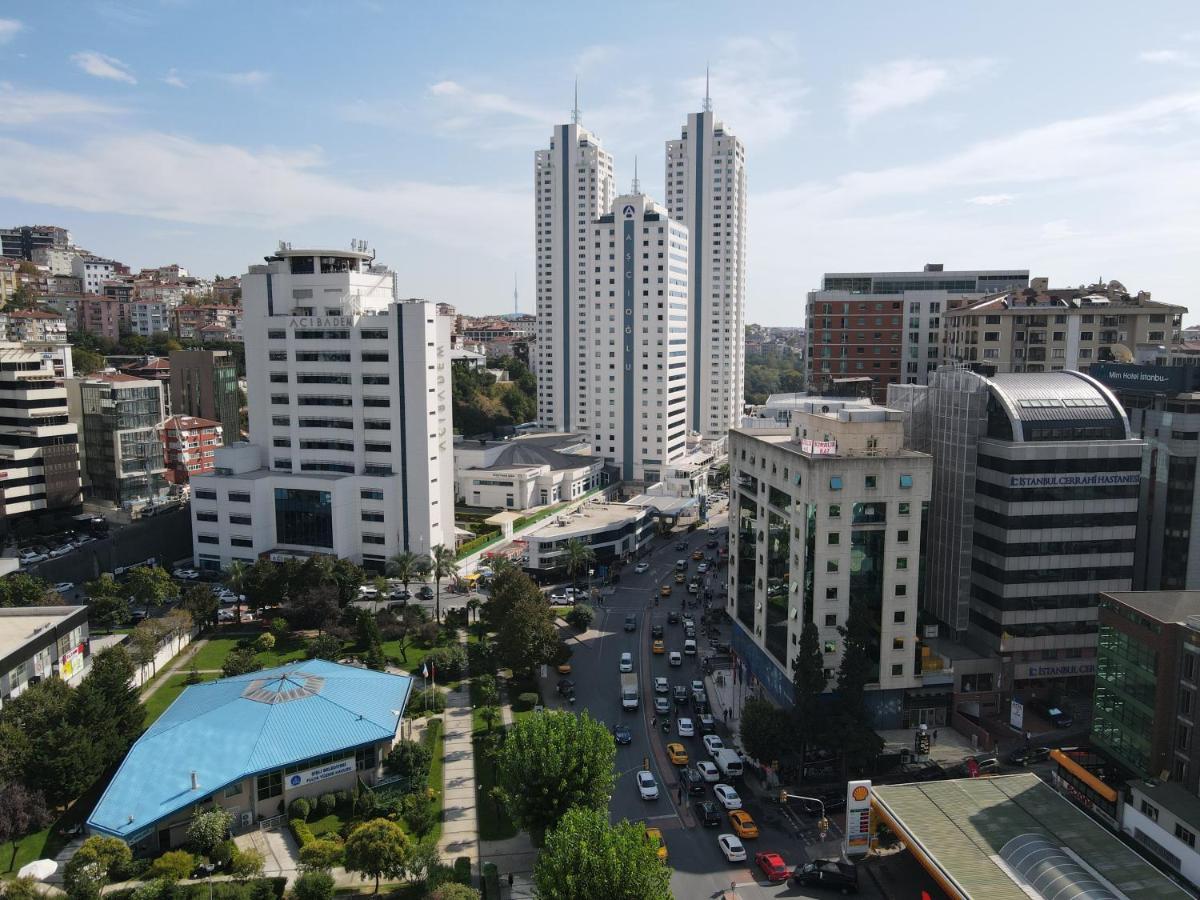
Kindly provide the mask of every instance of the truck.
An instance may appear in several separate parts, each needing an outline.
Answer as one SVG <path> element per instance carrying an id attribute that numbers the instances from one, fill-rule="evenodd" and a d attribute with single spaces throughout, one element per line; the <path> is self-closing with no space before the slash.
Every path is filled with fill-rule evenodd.
<path id="1" fill-rule="evenodd" d="M 621 699 L 623 708 L 627 710 L 633 710 L 638 708 L 639 704 L 638 682 L 636 674 L 627 673 L 620 676 L 621 684 Z"/>

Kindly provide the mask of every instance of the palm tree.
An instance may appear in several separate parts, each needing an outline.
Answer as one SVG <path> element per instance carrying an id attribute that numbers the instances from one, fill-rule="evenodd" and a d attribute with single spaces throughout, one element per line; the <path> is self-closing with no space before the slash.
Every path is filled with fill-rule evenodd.
<path id="1" fill-rule="evenodd" d="M 457 575 L 457 564 L 454 551 L 444 545 L 440 544 L 433 547 L 429 559 L 431 564 L 430 571 L 434 578 L 436 595 L 435 606 L 435 621 L 440 622 L 440 596 L 441 578 Z"/>
<path id="2" fill-rule="evenodd" d="M 225 576 L 225 585 L 236 595 L 236 622 L 240 626 L 242 622 L 241 618 L 243 589 L 248 567 L 244 562 L 235 559 L 230 563 Z"/>
<path id="3" fill-rule="evenodd" d="M 379 575 L 372 579 L 372 584 L 376 590 L 373 608 L 373 613 L 377 614 L 379 598 L 387 592 L 388 588 L 387 579 L 381 575 Z"/>
<path id="4" fill-rule="evenodd" d="M 410 582 L 418 576 L 418 564 L 420 557 L 416 554 L 406 551 L 402 551 L 392 556 L 387 562 L 386 567 L 387 574 L 400 580 L 404 586 L 406 592 L 408 592 Z"/>
<path id="5" fill-rule="evenodd" d="M 595 560 L 595 551 L 576 537 L 568 541 L 565 551 L 566 569 L 574 584 L 580 571 L 587 571 L 589 567 Z"/>
<path id="6" fill-rule="evenodd" d="M 467 601 L 466 606 L 467 610 L 471 614 L 474 621 L 478 623 L 478 616 L 479 610 L 482 604 L 478 597 L 470 597 Z"/>

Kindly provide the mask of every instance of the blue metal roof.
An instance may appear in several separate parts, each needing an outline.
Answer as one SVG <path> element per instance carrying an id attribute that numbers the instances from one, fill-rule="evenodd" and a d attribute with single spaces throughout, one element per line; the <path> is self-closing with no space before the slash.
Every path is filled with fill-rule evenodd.
<path id="1" fill-rule="evenodd" d="M 188 687 L 134 744 L 88 820 L 88 827 L 126 839 L 170 815 L 247 776 L 395 737 L 411 688 L 412 678 L 318 660 L 310 660 Z M 191 790 L 191 773 L 195 772 L 200 789 Z"/>

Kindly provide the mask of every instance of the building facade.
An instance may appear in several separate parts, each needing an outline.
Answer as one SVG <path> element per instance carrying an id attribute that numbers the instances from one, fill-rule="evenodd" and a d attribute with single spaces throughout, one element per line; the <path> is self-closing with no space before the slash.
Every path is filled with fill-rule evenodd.
<path id="1" fill-rule="evenodd" d="M 689 292 L 688 337 L 689 429 L 709 439 L 721 438 L 738 421 L 744 402 L 744 326 L 746 278 L 746 178 L 744 145 L 724 124 L 716 120 L 706 97 L 703 111 L 690 114 L 679 139 L 667 141 L 665 165 L 666 206 L 673 220 L 687 225 L 690 237 L 687 276 Z"/>
<path id="2" fill-rule="evenodd" d="M 217 421 L 222 425 L 223 442 L 227 445 L 241 441 L 241 396 L 235 358 L 227 351 L 199 350 L 183 350 L 170 352 L 172 412 Z"/>
<path id="3" fill-rule="evenodd" d="M 68 394 L 61 376 L 55 372 L 54 361 L 49 355 L 14 344 L 0 344 L 0 505 L 5 525 L 10 525 L 13 518 L 43 511 L 77 507 L 81 502 L 79 429 L 68 413 Z"/>
<path id="4" fill-rule="evenodd" d="M 182 415 L 173 415 L 164 420 L 160 429 L 162 440 L 167 482 L 174 485 L 188 484 L 192 476 L 209 474 L 213 471 L 215 462 L 215 451 L 224 445 L 221 424 L 214 420 Z"/>
<path id="5" fill-rule="evenodd" d="M 0 706 L 24 692 L 30 685 L 55 676 L 70 684 L 77 684 L 90 669 L 91 655 L 87 606 L 47 606 L 43 607 L 0 609 Z"/>
<path id="6" fill-rule="evenodd" d="M 10 341 L 22 343 L 35 343 L 58 344 L 65 343 L 67 336 L 66 318 L 56 312 L 40 309 L 28 309 L 26 310 L 13 310 L 0 313 L 6 320 L 6 338 Z"/>
<path id="7" fill-rule="evenodd" d="M 104 283 L 112 279 L 116 271 L 116 266 L 112 261 L 85 254 L 78 254 L 72 260 L 72 275 L 80 279 L 82 288 L 84 293 L 95 295 L 101 294 Z"/>
<path id="8" fill-rule="evenodd" d="M 932 458 L 903 448 L 903 423 L 899 412 L 858 400 L 814 398 L 792 412 L 791 426 L 732 430 L 729 437 L 730 521 L 729 613 L 734 623 L 733 648 L 743 666 L 777 703 L 791 706 L 792 668 L 802 628 L 811 621 L 817 628 L 831 690 L 844 648 L 839 628 L 845 628 L 853 603 L 862 604 L 876 637 L 870 651 L 873 676 L 868 701 L 877 727 L 898 728 L 906 721 L 906 694 L 922 684 L 917 668 L 917 601 L 923 511 L 930 495 Z"/>
<path id="9" fill-rule="evenodd" d="M 582 504 L 575 510 L 547 519 L 546 523 L 522 535 L 528 554 L 527 570 L 542 578 L 566 575 L 567 547 L 572 540 L 578 540 L 587 545 L 594 555 L 592 566 L 605 566 L 616 560 L 632 560 L 649 546 L 657 533 L 656 519 L 651 509 L 640 506 L 594 501 Z"/>
<path id="10" fill-rule="evenodd" d="M 823 390 L 834 378 L 866 375 L 872 378 L 877 400 L 885 396 L 887 385 L 905 383 L 924 384 L 940 363 L 942 352 L 942 323 L 946 312 L 995 292 L 1028 287 L 1028 270 L 973 270 L 945 271 L 941 264 L 928 264 L 920 272 L 853 272 L 825 273 L 821 290 L 809 292 L 807 303 L 807 368 L 810 385 Z"/>
<path id="11" fill-rule="evenodd" d="M 618 196 L 610 212 L 596 220 L 589 229 L 590 250 L 608 261 L 594 274 L 586 307 L 581 310 L 581 354 L 576 371 L 576 420 L 593 442 L 593 453 L 618 468 L 621 479 L 653 484 L 686 453 L 688 385 L 688 285 L 687 272 L 688 235 L 686 227 L 671 219 L 664 208 L 641 193 Z"/>
<path id="12" fill-rule="evenodd" d="M 204 338 L 203 329 L 215 326 L 219 329 L 219 340 L 241 341 L 243 336 L 242 325 L 243 307 L 236 305 L 208 304 L 204 305 L 181 305 L 173 310 L 174 323 L 173 328 L 175 336 L 182 340 L 200 340 Z"/>
<path id="13" fill-rule="evenodd" d="M 158 429 L 165 416 L 162 383 L 112 371 L 105 371 L 68 381 L 68 396 L 72 418 L 81 428 L 80 465 L 86 495 L 128 508 L 148 503 L 161 496 L 166 489 L 163 449 Z"/>
<path id="14" fill-rule="evenodd" d="M 612 157 L 601 146 L 597 138 L 580 125 L 577 109 L 572 124 L 556 126 L 548 149 L 535 151 L 534 170 L 537 340 L 533 355 L 533 371 L 537 378 L 538 416 L 541 425 L 559 431 L 590 430 L 578 404 L 588 395 L 579 384 L 578 373 L 584 362 L 586 335 L 583 322 L 591 293 L 590 284 L 603 264 L 613 265 L 611 254 L 600 253 L 588 247 L 593 222 L 611 209 L 614 194 Z"/>
<path id="15" fill-rule="evenodd" d="M 250 442 L 218 451 L 215 474 L 192 478 L 194 549 L 198 566 L 224 569 L 233 559 L 252 560 L 261 555 L 336 555 L 379 570 L 398 551 L 427 553 L 436 545 L 454 546 L 454 509 L 449 347 L 449 320 L 424 301 L 396 301 L 393 274 L 362 250 L 299 250 L 283 244 L 263 265 L 253 265 L 243 279 Z"/>
<path id="16" fill-rule="evenodd" d="M 71 236 L 68 230 L 55 226 L 34 225 L 0 229 L 0 256 L 31 261 L 35 261 L 35 253 L 41 249 L 52 249 L 67 250 L 71 245 Z"/>
<path id="17" fill-rule="evenodd" d="M 522 436 L 502 441 L 461 440 L 454 447 L 456 495 L 460 502 L 472 507 L 526 509 L 575 499 L 602 485 L 604 462 L 600 457 L 591 455 L 591 444 L 587 437 L 571 432 Z"/>

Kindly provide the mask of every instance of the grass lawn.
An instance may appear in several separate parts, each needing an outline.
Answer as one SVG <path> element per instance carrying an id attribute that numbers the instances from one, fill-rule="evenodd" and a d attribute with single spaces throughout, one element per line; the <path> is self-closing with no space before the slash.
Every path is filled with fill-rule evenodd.
<path id="1" fill-rule="evenodd" d="M 340 837 L 341 830 L 345 822 L 336 812 L 315 820 L 310 820 L 308 823 L 309 828 L 317 838 L 331 837 Z"/>
<path id="2" fill-rule="evenodd" d="M 470 689 L 473 712 L 473 754 L 479 801 L 476 809 L 480 840 L 499 840 L 513 837 L 518 831 L 504 811 L 500 802 L 492 797 L 491 792 L 496 783 L 494 766 L 488 755 L 489 748 L 501 738 L 504 726 L 496 719 L 491 735 L 487 731 L 487 727 L 480 714 L 480 706 L 476 683 L 472 681 Z"/>
<path id="3" fill-rule="evenodd" d="M 220 670 L 229 652 L 239 646 L 242 640 L 247 639 L 254 640 L 260 632 L 226 637 L 217 637 L 209 640 L 193 657 L 191 665 L 200 670 L 209 669 Z M 277 639 L 275 647 L 268 651 L 258 651 L 257 657 L 264 667 L 270 667 L 305 658 L 305 639 L 296 636 L 286 635 Z"/>
<path id="4" fill-rule="evenodd" d="M 180 672 L 172 675 L 151 695 L 144 702 L 146 713 L 145 723 L 147 727 L 156 720 L 181 693 L 186 686 L 187 672 Z M 201 681 L 211 681 L 218 677 L 218 673 L 200 673 Z"/>
<path id="5" fill-rule="evenodd" d="M 533 714 L 534 704 L 524 702 L 519 699 L 520 695 L 526 693 L 537 694 L 539 698 L 537 702 L 541 703 L 540 691 L 536 679 L 514 679 L 507 680 L 506 685 L 508 700 L 512 708 L 514 721 L 518 722 L 528 716 Z"/>

